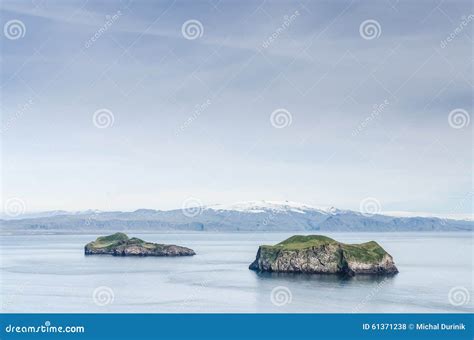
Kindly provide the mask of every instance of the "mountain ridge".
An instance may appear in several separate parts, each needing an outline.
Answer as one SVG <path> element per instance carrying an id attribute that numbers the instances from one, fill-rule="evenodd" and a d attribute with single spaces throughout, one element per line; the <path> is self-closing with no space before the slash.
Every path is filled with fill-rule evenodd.
<path id="1" fill-rule="evenodd" d="M 397 217 L 380 214 L 370 214 L 348 210 L 340 210 L 333 207 L 316 207 L 301 203 L 286 201 L 247 201 L 228 205 L 191 206 L 181 209 L 167 210 L 139 209 L 130 212 L 116 211 L 101 211 L 93 210 L 71 213 L 60 211 L 56 214 L 47 214 L 40 216 L 1 220 L 1 230 L 64 230 L 68 231 L 79 230 L 157 230 L 234 231 L 343 231 L 472 231 L 474 227 L 474 221 L 443 219 L 435 217 Z"/>

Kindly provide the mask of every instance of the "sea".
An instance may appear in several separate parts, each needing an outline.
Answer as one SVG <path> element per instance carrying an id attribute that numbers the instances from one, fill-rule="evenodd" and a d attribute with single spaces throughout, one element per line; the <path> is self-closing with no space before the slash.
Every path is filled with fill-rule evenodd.
<path id="1" fill-rule="evenodd" d="M 4 234 L 0 236 L 0 282 L 1 312 L 6 313 L 103 313 L 349 313 L 473 313 L 473 233 L 326 233 L 326 235 L 344 243 L 357 243 L 375 240 L 392 255 L 400 273 L 392 277 L 372 276 L 357 276 L 350 278 L 330 275 L 280 274 L 259 273 L 249 270 L 248 266 L 255 258 L 259 245 L 279 243 L 295 233 L 140 233 L 128 232 L 129 236 L 138 237 L 151 242 L 182 245 L 194 249 L 197 255 L 190 257 L 117 257 L 106 255 L 84 256 L 84 245 L 106 232 L 94 234 L 59 234 L 55 233 L 23 234 Z"/>

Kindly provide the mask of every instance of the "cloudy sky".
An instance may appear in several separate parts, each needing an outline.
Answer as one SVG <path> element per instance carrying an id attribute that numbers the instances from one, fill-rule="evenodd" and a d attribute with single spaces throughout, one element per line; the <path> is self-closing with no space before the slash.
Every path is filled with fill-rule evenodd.
<path id="1" fill-rule="evenodd" d="M 249 200 L 288 200 L 357 210 L 361 201 L 370 196 L 380 202 L 383 211 L 420 211 L 436 213 L 469 213 L 472 209 L 472 178 L 473 10 L 471 1 L 137 1 L 1 1 L 2 187 L 4 206 L 13 199 L 20 200 L 27 211 L 52 210 L 178 208 L 190 196 L 205 204 L 226 203 Z"/>

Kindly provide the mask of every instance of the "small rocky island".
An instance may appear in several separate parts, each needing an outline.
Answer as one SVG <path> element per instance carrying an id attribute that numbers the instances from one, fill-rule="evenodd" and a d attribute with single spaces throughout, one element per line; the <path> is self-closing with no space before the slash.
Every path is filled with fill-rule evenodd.
<path id="1" fill-rule="evenodd" d="M 399 273 L 392 257 L 375 241 L 358 244 L 344 244 L 325 236 L 317 235 L 301 236 L 297 235 L 273 246 L 265 245 L 260 246 L 255 260 L 248 269 L 264 272 L 339 274 L 352 276 L 356 274 L 379 274 L 383 275 Z"/>
<path id="2" fill-rule="evenodd" d="M 107 254 L 117 256 L 191 256 L 196 254 L 192 249 L 180 246 L 174 245 L 159 244 L 146 242 L 138 238 L 130 238 L 125 234 L 120 232 L 107 236 L 99 237 L 94 241 L 86 244 L 84 249 L 86 255 Z"/>

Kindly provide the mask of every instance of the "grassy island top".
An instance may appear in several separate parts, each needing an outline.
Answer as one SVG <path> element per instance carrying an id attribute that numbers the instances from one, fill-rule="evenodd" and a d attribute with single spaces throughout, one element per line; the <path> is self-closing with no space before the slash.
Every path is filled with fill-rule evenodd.
<path id="1" fill-rule="evenodd" d="M 108 243 L 115 242 L 126 241 L 130 238 L 124 233 L 122 233 L 118 232 L 111 235 L 99 237 L 93 242 L 100 243 Z"/>
<path id="2" fill-rule="evenodd" d="M 348 259 L 360 260 L 365 262 L 380 261 L 387 253 L 378 243 L 374 241 L 358 244 L 345 244 L 328 237 L 320 235 L 295 235 L 275 245 L 271 246 L 268 245 L 262 246 L 263 250 L 272 251 L 293 251 L 309 249 L 315 247 L 320 247 L 324 245 L 335 245 L 340 247 L 344 253 L 345 257 Z"/>
<path id="3" fill-rule="evenodd" d="M 109 248 L 124 244 L 129 245 L 140 244 L 145 246 L 150 244 L 138 238 L 130 238 L 124 233 L 117 232 L 111 235 L 99 237 L 94 241 L 89 243 L 88 246 L 95 248 Z"/>
<path id="4" fill-rule="evenodd" d="M 337 244 L 338 242 L 331 238 L 325 236 L 319 235 L 310 235 L 306 236 L 302 235 L 295 235 L 277 244 L 276 246 L 282 247 L 286 249 L 301 249 L 308 248 L 325 244 Z"/>

